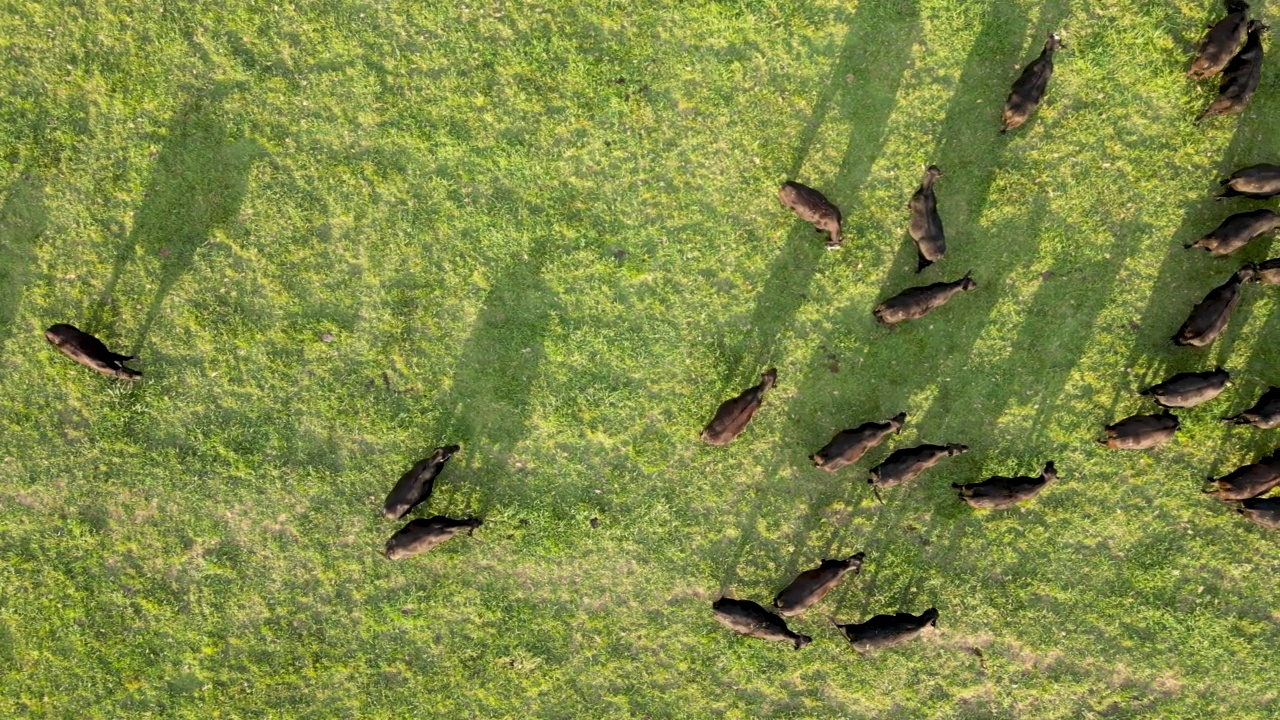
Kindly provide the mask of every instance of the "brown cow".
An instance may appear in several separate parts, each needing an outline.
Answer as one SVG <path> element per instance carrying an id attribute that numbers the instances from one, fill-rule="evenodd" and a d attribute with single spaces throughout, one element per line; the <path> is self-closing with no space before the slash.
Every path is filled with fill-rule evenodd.
<path id="1" fill-rule="evenodd" d="M 801 613 L 818 602 L 848 574 L 858 574 L 866 554 L 859 552 L 844 560 L 834 559 L 824 559 L 818 567 L 802 572 L 785 588 L 776 595 L 773 601 L 773 605 L 781 615 L 789 617 Z"/>
<path id="2" fill-rule="evenodd" d="M 1230 379 L 1229 373 L 1220 367 L 1212 371 L 1179 373 L 1160 383 L 1140 391 L 1140 395 L 1151 396 L 1158 405 L 1168 408 L 1190 408 L 1213 399 L 1222 393 Z"/>
<path id="3" fill-rule="evenodd" d="M 862 623 L 852 624 L 835 624 L 859 654 L 891 647 L 917 638 L 926 628 L 936 625 L 939 614 L 936 608 L 930 608 L 918 616 L 903 612 L 892 615 L 877 615 Z"/>
<path id="4" fill-rule="evenodd" d="M 891 325 L 908 320 L 919 319 L 935 309 L 945 304 L 958 293 L 970 291 L 977 288 L 977 284 L 971 277 L 971 272 L 956 281 L 934 283 L 929 285 L 909 288 L 878 305 L 872 312 L 882 324 Z"/>
<path id="5" fill-rule="evenodd" d="M 903 425 L 907 417 L 905 413 L 900 413 L 884 423 L 867 422 L 855 428 L 840 431 L 821 449 L 811 457 L 814 465 L 829 472 L 834 472 L 850 464 L 857 462 L 866 452 L 882 443 L 890 434 L 897 433 Z"/>
<path id="6" fill-rule="evenodd" d="M 942 171 L 935 165 L 929 165 L 919 188 L 913 195 L 908 204 L 911 214 L 909 233 L 917 245 L 918 257 L 917 273 L 942 258 L 946 251 L 945 237 L 932 184 L 942 175 Z"/>
<path id="7" fill-rule="evenodd" d="M 1053 62 L 1054 52 L 1062 46 L 1060 37 L 1054 33 L 1050 33 L 1042 51 L 1038 58 L 1026 67 L 1013 85 L 1003 110 L 1001 134 L 1024 124 L 1041 102 L 1054 69 Z"/>
<path id="8" fill-rule="evenodd" d="M 457 520 L 442 516 L 435 516 L 427 519 L 417 518 L 411 521 L 398 531 L 387 541 L 384 554 L 387 559 L 397 560 L 406 558 L 429 551 L 464 531 L 470 534 L 482 524 L 482 520 L 475 518 Z"/>
<path id="9" fill-rule="evenodd" d="M 741 635 L 767 640 L 792 642 L 797 650 L 811 642 L 811 637 L 791 631 L 784 620 L 753 601 L 723 597 L 711 604 L 717 621 Z"/>
<path id="10" fill-rule="evenodd" d="M 431 495 L 435 479 L 442 471 L 448 459 L 461 448 L 457 445 L 438 447 L 431 456 L 420 461 L 402 476 L 387 497 L 384 504 L 384 516 L 389 519 L 400 519 L 416 506 L 426 501 Z"/>
<path id="11" fill-rule="evenodd" d="M 1172 340 L 1174 344 L 1184 346 L 1205 347 L 1215 341 L 1225 329 L 1241 297 L 1241 285 L 1253 277 L 1255 271 L 1250 267 L 1245 267 L 1238 271 L 1225 283 L 1213 289 L 1197 304 Z"/>
<path id="12" fill-rule="evenodd" d="M 1247 13 L 1249 5 L 1241 0 L 1225 0 L 1228 15 L 1209 28 L 1188 73 L 1189 77 L 1199 80 L 1206 79 L 1222 71 L 1233 57 L 1246 35 L 1248 23 Z"/>
<path id="13" fill-rule="evenodd" d="M 1105 427 L 1105 438 L 1096 442 L 1110 448 L 1136 450 L 1147 449 L 1166 442 L 1171 439 L 1180 428 L 1180 423 L 1177 417 L 1166 411 L 1158 415 L 1135 415 Z"/>
<path id="14" fill-rule="evenodd" d="M 842 216 L 840 210 L 819 191 L 799 183 L 788 181 L 783 184 L 778 192 L 778 196 L 783 205 L 794 212 L 801 220 L 811 223 L 819 233 L 826 232 L 830 235 L 826 244 L 829 249 L 838 249 L 842 243 L 841 230 Z"/>
<path id="15" fill-rule="evenodd" d="M 1057 473 L 1054 464 L 1051 460 L 1043 469 L 1040 477 L 1021 476 L 1015 477 L 993 476 L 981 482 L 961 485 L 953 483 L 952 487 L 957 489 L 962 500 L 974 508 L 983 509 L 1006 509 L 1018 503 L 1032 499 L 1050 484 L 1057 480 Z"/>
<path id="16" fill-rule="evenodd" d="M 762 374 L 760 383 L 744 391 L 739 395 L 722 403 L 713 417 L 702 431 L 701 437 L 708 445 L 719 446 L 728 444 L 742 432 L 760 406 L 766 394 L 776 384 L 777 372 L 771 367 Z"/>
<path id="17" fill-rule="evenodd" d="M 1280 388 L 1274 387 L 1268 388 L 1253 406 L 1237 415 L 1224 419 L 1225 422 L 1237 425 L 1251 425 L 1260 429 L 1273 429 L 1280 426 Z"/>

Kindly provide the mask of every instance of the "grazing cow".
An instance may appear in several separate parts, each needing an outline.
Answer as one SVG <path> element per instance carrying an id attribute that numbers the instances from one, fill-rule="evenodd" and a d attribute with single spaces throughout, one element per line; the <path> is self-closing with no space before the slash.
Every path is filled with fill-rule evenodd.
<path id="1" fill-rule="evenodd" d="M 1241 249 L 1254 239 L 1280 227 L 1280 214 L 1270 209 L 1262 209 L 1229 215 L 1214 231 L 1185 247 L 1189 249 L 1195 247 L 1203 248 L 1215 256 L 1223 256 Z"/>
<path id="2" fill-rule="evenodd" d="M 1186 320 L 1172 340 L 1174 344 L 1181 346 L 1205 347 L 1215 341 L 1225 329 L 1234 310 L 1240 301 L 1242 284 L 1253 278 L 1254 270 L 1250 267 L 1245 267 L 1238 271 L 1225 283 L 1211 290 L 1200 303 L 1195 306 Z"/>
<path id="3" fill-rule="evenodd" d="M 1258 164 L 1238 170 L 1228 178 L 1223 180 L 1219 183 L 1226 188 L 1218 197 L 1222 199 L 1238 196 L 1258 200 L 1265 200 L 1280 194 L 1280 165 L 1268 164 Z"/>
<path id="4" fill-rule="evenodd" d="M 1197 55 L 1187 73 L 1189 77 L 1198 80 L 1206 79 L 1221 72 L 1235 54 L 1247 32 L 1248 20 L 1247 16 L 1248 4 L 1239 0 L 1226 0 L 1227 15 L 1215 25 L 1210 26 L 1200 45 Z"/>
<path id="5" fill-rule="evenodd" d="M 760 383 L 745 390 L 739 395 L 721 404 L 713 417 L 702 432 L 701 439 L 710 445 L 719 446 L 728 444 L 742 432 L 760 406 L 766 394 L 776 383 L 777 374 L 776 369 L 770 368 L 762 374 Z"/>
<path id="6" fill-rule="evenodd" d="M 1190 408 L 1213 399 L 1222 393 L 1230 379 L 1229 373 L 1220 367 L 1212 371 L 1179 373 L 1158 384 L 1140 391 L 1140 395 L 1151 396 L 1158 405 L 1167 408 Z"/>
<path id="7" fill-rule="evenodd" d="M 917 273 L 942 258 L 946 251 L 944 231 L 938 211 L 933 185 L 937 178 L 942 177 L 942 172 L 936 165 L 929 165 L 920 186 L 908 203 L 908 208 L 911 212 L 909 234 L 916 243 L 919 255 Z"/>
<path id="8" fill-rule="evenodd" d="M 1215 489 L 1205 489 L 1204 493 L 1213 494 L 1221 501 L 1239 501 L 1260 496 L 1280 484 L 1280 459 L 1278 450 L 1270 456 L 1259 459 L 1256 463 L 1245 465 L 1220 478 L 1209 478 L 1207 482 Z"/>
<path id="9" fill-rule="evenodd" d="M 461 448 L 457 445 L 438 447 L 431 456 L 420 461 L 402 476 L 386 498 L 384 505 L 384 516 L 388 519 L 400 519 L 415 507 L 428 499 L 432 492 L 435 479 L 442 471 L 448 459 Z"/>
<path id="10" fill-rule="evenodd" d="M 1273 429 L 1280 426 L 1280 388 L 1272 387 L 1268 388 L 1255 404 L 1250 408 L 1235 416 L 1225 418 L 1224 422 L 1236 425 L 1251 425 L 1260 429 Z"/>
<path id="11" fill-rule="evenodd" d="M 1255 281 L 1264 284 L 1280 284 L 1280 258 L 1275 258 L 1264 261 L 1256 266 L 1256 270 Z"/>
<path id="12" fill-rule="evenodd" d="M 717 621 L 739 634 L 764 640 L 792 642 L 797 650 L 811 642 L 811 637 L 791 631 L 784 620 L 753 601 L 723 597 L 712 603 L 712 607 Z"/>
<path id="13" fill-rule="evenodd" d="M 1024 124 L 1041 102 L 1053 71 L 1053 53 L 1062 46 L 1060 37 L 1054 33 L 1050 33 L 1042 51 L 1038 58 L 1026 67 L 1013 85 L 1004 107 L 1002 118 L 1001 135 Z"/>
<path id="14" fill-rule="evenodd" d="M 1225 67 L 1220 83 L 1218 96 L 1196 119 L 1196 123 L 1207 117 L 1240 113 L 1244 110 L 1254 95 L 1259 84 L 1264 53 L 1261 42 L 1261 33 L 1268 28 L 1257 20 L 1251 20 L 1248 25 L 1247 36 L 1244 45 Z"/>
<path id="15" fill-rule="evenodd" d="M 1046 464 L 1039 477 L 1020 476 L 1016 477 L 993 476 L 981 482 L 961 485 L 953 483 L 952 487 L 957 489 L 961 498 L 972 507 L 980 509 L 1004 509 L 1033 498 L 1058 478 L 1053 461 Z"/>
<path id="16" fill-rule="evenodd" d="M 834 559 L 824 559 L 818 567 L 802 572 L 785 588 L 776 595 L 773 601 L 773 605 L 781 615 L 789 617 L 799 614 L 818 602 L 848 574 L 857 574 L 860 570 L 866 554 L 859 552 L 844 560 Z"/>
<path id="17" fill-rule="evenodd" d="M 406 558 L 426 552 L 447 541 L 463 531 L 472 534 L 475 528 L 481 526 L 482 520 L 475 518 L 457 520 L 442 516 L 435 516 L 427 519 L 417 518 L 412 520 L 392 536 L 386 543 L 385 553 L 386 559 L 397 560 Z"/>
<path id="18" fill-rule="evenodd" d="M 109 350 L 101 340 L 68 324 L 55 324 L 45 331 L 45 339 L 61 352 L 74 361 L 97 372 L 120 379 L 140 380 L 142 373 L 127 367 L 123 363 L 136 357 L 121 355 Z"/>
<path id="19" fill-rule="evenodd" d="M 874 309 L 873 313 L 882 324 L 891 325 L 908 320 L 919 319 L 933 310 L 945 304 L 958 293 L 977 289 L 977 283 L 972 279 L 971 272 L 956 281 L 934 283 L 930 285 L 910 288 L 883 302 Z"/>
<path id="20" fill-rule="evenodd" d="M 842 216 L 840 210 L 819 191 L 799 183 L 788 181 L 783 184 L 778 192 L 778 196 L 783 205 L 795 213 L 801 220 L 811 223 L 819 233 L 826 232 L 830 235 L 826 244 L 828 249 L 838 249 L 842 243 L 841 230 Z"/>
<path id="21" fill-rule="evenodd" d="M 857 462 L 866 452 L 882 443 L 890 434 L 897 433 L 904 424 L 907 417 L 905 413 L 900 413 L 884 423 L 867 422 L 854 429 L 842 430 L 833 437 L 831 441 L 811 457 L 814 465 L 829 472 L 834 472 L 850 464 Z"/>
<path id="22" fill-rule="evenodd" d="M 1280 497 L 1269 497 L 1265 498 L 1252 498 L 1243 500 L 1237 511 L 1250 521 L 1269 529 L 1280 530 Z"/>
<path id="23" fill-rule="evenodd" d="M 1136 450 L 1147 449 L 1166 442 L 1171 439 L 1180 428 L 1179 418 L 1166 411 L 1158 415 L 1135 415 L 1105 427 L 1105 438 L 1096 442 L 1110 448 Z"/>
<path id="24" fill-rule="evenodd" d="M 937 464 L 941 459 L 965 453 L 969 448 L 962 444 L 935 445 L 925 444 L 917 447 L 897 449 L 879 465 L 871 470 L 868 482 L 879 488 L 888 488 L 907 482 L 915 478 L 925 470 Z"/>
<path id="25" fill-rule="evenodd" d="M 877 615 L 863 623 L 849 624 L 835 624 L 859 654 L 883 649 L 907 642 L 917 637 L 928 627 L 937 625 L 938 612 L 936 608 L 930 608 L 918 616 L 903 612 L 892 615 Z"/>

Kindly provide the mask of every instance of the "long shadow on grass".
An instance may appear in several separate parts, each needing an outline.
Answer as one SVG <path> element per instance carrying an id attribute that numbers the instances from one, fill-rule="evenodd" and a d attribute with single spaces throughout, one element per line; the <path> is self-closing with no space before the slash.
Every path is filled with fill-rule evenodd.
<path id="1" fill-rule="evenodd" d="M 165 143 L 157 155 L 144 199 L 137 213 L 134 227 L 118 248 L 111 273 L 98 303 L 91 310 L 87 330 L 94 333 L 108 331 L 118 318 L 117 288 L 132 263 L 141 256 L 162 258 L 155 289 L 129 354 L 139 354 L 160 314 L 165 299 L 191 269 L 198 250 L 207 243 L 213 231 L 234 221 L 245 194 L 251 165 L 264 152 L 255 140 L 232 137 L 218 109 L 226 88 L 194 90 L 168 124 Z"/>
<path id="2" fill-rule="evenodd" d="M 990 319 L 1009 271 L 1034 259 L 1037 248 L 1028 244 L 987 256 L 1000 258 L 998 264 L 973 269 L 983 290 L 957 299 L 955 306 L 939 311 L 939 316 L 891 332 L 875 325 L 870 307 L 852 306 L 842 310 L 832 324 L 866 339 L 859 358 L 842 358 L 845 368 L 852 373 L 867 367 L 903 381 L 857 385 L 852 404 L 848 398 L 832 401 L 831 379 L 824 368 L 813 366 L 797 384 L 796 398 L 787 410 L 788 424 L 780 462 L 764 474 L 767 483 L 757 491 L 754 507 L 746 513 L 735 548 L 724 554 L 726 566 L 721 586 L 726 588 L 736 580 L 747 548 L 759 540 L 753 528 L 764 507 L 802 498 L 806 502 L 798 519 L 788 523 L 787 538 L 758 555 L 777 558 L 790 548 L 790 558 L 779 572 L 784 577 L 819 558 L 809 542 L 837 498 L 850 495 L 865 496 L 865 469 L 876 462 L 872 457 L 834 476 L 805 469 L 804 492 L 794 486 L 783 488 L 774 480 L 785 465 L 805 463 L 804 455 L 820 447 L 837 430 L 869 420 L 882 420 L 904 409 L 912 389 L 946 379 L 966 365 L 971 351 Z M 948 185 L 939 191 L 944 223 L 955 240 L 954 251 L 918 279 L 914 278 L 914 250 L 908 246 L 900 252 L 881 295 L 888 296 L 910 285 L 957 277 L 965 272 L 966 244 L 977 242 L 974 230 L 1009 140 L 998 135 L 998 108 L 1012 79 L 1008 70 L 1026 53 L 1027 39 L 1040 36 L 1039 29 L 1030 27 L 1026 9 L 991 3 L 946 113 L 935 161 L 948 173 Z M 856 540 L 859 549 L 874 545 L 865 538 L 891 531 L 906 508 L 874 509 L 873 531 Z M 855 549 L 837 536 L 828 541 L 826 554 L 851 552 Z M 931 421 L 908 420 L 923 430 L 928 441 L 941 442 L 948 438 L 934 438 Z M 1011 236 L 1035 237 L 1039 234 L 1025 225 Z M 1044 214 L 1033 209 L 1025 219 L 1033 227 Z M 927 328 L 934 323 L 946 323 L 946 328 Z"/>
<path id="3" fill-rule="evenodd" d="M 4 202 L 0 207 L 0 357 L 3 357 L 5 344 L 16 330 L 15 323 L 25 287 L 32 279 L 35 256 L 35 247 L 47 224 L 48 217 L 43 202 L 43 185 L 31 175 L 26 175 L 11 182 L 3 191 Z"/>
<path id="4" fill-rule="evenodd" d="M 498 272 L 482 302 L 482 308 L 456 362 L 449 390 L 436 402 L 442 413 L 433 442 L 444 443 L 458 442 L 464 447 L 458 458 L 465 466 L 479 471 L 476 480 L 454 496 L 450 490 L 441 495 L 444 502 L 464 505 L 469 510 L 492 503 L 494 492 L 483 488 L 494 488 L 515 482 L 511 476 L 525 469 L 522 460 L 514 455 L 515 448 L 526 434 L 539 369 L 545 356 L 544 341 L 561 306 L 556 294 L 542 277 L 542 268 L 553 251 L 547 242 L 535 242 L 522 260 L 511 261 Z M 481 458 L 497 460 L 492 465 Z"/>
<path id="5" fill-rule="evenodd" d="M 869 2 L 857 3 L 836 64 L 802 132 L 787 177 L 819 188 L 850 217 L 857 191 L 865 183 L 882 144 L 882 138 L 908 65 L 919 18 L 918 4 L 913 0 L 891 7 Z M 785 245 L 772 262 L 768 276 L 757 295 L 749 326 L 753 336 L 744 340 L 734 362 L 729 362 L 724 379 L 726 388 L 738 386 L 777 355 L 778 340 L 795 319 L 826 249 L 824 245 L 825 235 L 817 234 L 812 226 L 796 220 Z M 850 118 L 855 129 L 849 138 L 840 168 L 830 180 L 801 174 L 820 127 L 833 109 Z M 845 82 L 845 76 L 855 71 L 860 80 L 856 85 Z"/>

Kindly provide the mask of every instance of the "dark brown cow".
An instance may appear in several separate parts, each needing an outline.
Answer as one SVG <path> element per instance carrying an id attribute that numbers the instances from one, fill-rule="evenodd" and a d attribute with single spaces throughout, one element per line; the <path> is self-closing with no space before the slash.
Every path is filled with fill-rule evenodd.
<path id="1" fill-rule="evenodd" d="M 1226 188 L 1218 197 L 1222 199 L 1239 196 L 1250 199 L 1265 200 L 1280 194 L 1280 165 L 1268 164 L 1257 164 L 1237 171 L 1228 178 L 1221 181 L 1221 185 Z"/>
<path id="2" fill-rule="evenodd" d="M 1243 47 L 1229 62 L 1224 69 L 1220 83 L 1218 96 L 1196 119 L 1196 123 L 1207 117 L 1240 113 L 1244 110 L 1254 95 L 1259 84 L 1264 53 L 1261 42 L 1261 33 L 1268 28 L 1257 20 L 1251 20 L 1248 25 L 1247 36 Z"/>
<path id="3" fill-rule="evenodd" d="M 1280 388 L 1274 387 L 1268 388 L 1253 406 L 1237 415 L 1224 419 L 1225 422 L 1237 425 L 1251 425 L 1260 429 L 1273 429 L 1280 426 Z"/>
<path id="4" fill-rule="evenodd" d="M 1060 37 L 1054 33 L 1050 33 L 1042 51 L 1038 58 L 1026 67 L 1013 85 L 1004 107 L 1002 118 L 1001 135 L 1024 124 L 1041 102 L 1054 69 L 1053 62 L 1054 52 L 1062 46 Z"/>
<path id="5" fill-rule="evenodd" d="M 853 429 L 842 430 L 833 437 L 831 441 L 811 457 L 814 465 L 829 472 L 834 472 L 850 464 L 857 462 L 866 452 L 882 443 L 888 436 L 899 431 L 905 422 L 907 415 L 901 412 L 884 423 L 868 422 Z"/>
<path id="6" fill-rule="evenodd" d="M 1260 496 L 1280 484 L 1280 449 L 1271 455 L 1260 459 L 1254 463 L 1243 466 L 1220 478 L 1209 478 L 1208 483 L 1215 487 L 1203 491 L 1214 495 L 1221 501 L 1238 501 Z"/>
<path id="7" fill-rule="evenodd" d="M 1210 233 L 1185 247 L 1189 249 L 1195 247 L 1203 248 L 1215 256 L 1223 256 L 1234 252 L 1244 247 L 1254 239 L 1280 227 L 1280 214 L 1267 208 L 1230 215 Z"/>
<path id="8" fill-rule="evenodd" d="M 435 479 L 442 471 L 448 459 L 461 448 L 457 445 L 438 447 L 432 455 L 420 461 L 402 476 L 387 497 L 384 504 L 384 516 L 389 519 L 400 519 L 415 507 L 429 499 L 432 492 Z"/>
<path id="9" fill-rule="evenodd" d="M 908 203 L 908 208 L 911 212 L 909 234 L 916 243 L 918 251 L 917 273 L 942 258 L 946 251 L 945 237 L 933 187 L 934 182 L 942 175 L 942 171 L 935 165 L 930 165 L 926 171 L 920 186 Z"/>
<path id="10" fill-rule="evenodd" d="M 873 314 L 883 324 L 890 325 L 909 320 L 921 318 L 933 310 L 945 304 L 957 294 L 978 288 L 977 284 L 971 277 L 971 272 L 956 281 L 934 283 L 930 285 L 910 288 L 883 302 L 874 309 Z"/>
<path id="11" fill-rule="evenodd" d="M 1253 268 L 1247 267 L 1238 271 L 1225 283 L 1211 290 L 1200 303 L 1195 306 L 1186 320 L 1172 340 L 1174 344 L 1184 346 L 1205 347 L 1215 341 L 1225 329 L 1241 297 L 1241 285 L 1251 279 L 1254 273 Z"/>
<path id="12" fill-rule="evenodd" d="M 842 216 L 840 210 L 819 191 L 799 183 L 788 181 L 783 184 L 778 192 L 778 197 L 783 205 L 794 212 L 801 220 L 813 224 L 817 232 L 826 232 L 830 235 L 827 244 L 828 249 L 837 249 L 842 243 L 841 230 Z"/>
<path id="13" fill-rule="evenodd" d="M 1264 284 L 1280 284 L 1280 258 L 1275 258 L 1264 261 L 1256 266 L 1256 270 L 1255 281 Z"/>
<path id="14" fill-rule="evenodd" d="M 903 612 L 890 615 L 877 615 L 862 623 L 850 624 L 836 624 L 837 628 L 843 633 L 856 652 L 863 653 L 884 649 L 907 642 L 917 637 L 928 627 L 935 626 L 939 615 L 936 608 L 930 608 L 918 616 Z"/>
<path id="15" fill-rule="evenodd" d="M 953 483 L 952 487 L 957 489 L 961 498 L 972 507 L 980 509 L 1004 509 L 1033 498 L 1039 494 L 1045 487 L 1057 480 L 1057 473 L 1053 461 L 1046 464 L 1040 477 L 1019 476 L 1015 477 L 993 476 L 981 482 L 961 485 Z"/>
<path id="16" fill-rule="evenodd" d="M 860 571 L 865 557 L 865 553 L 859 552 L 846 559 L 824 559 L 818 567 L 802 572 L 785 588 L 776 595 L 772 603 L 781 615 L 790 617 L 801 613 L 818 602 L 848 574 L 856 574 Z"/>
<path id="17" fill-rule="evenodd" d="M 708 445 L 719 446 L 728 444 L 742 432 L 760 406 L 766 394 L 776 383 L 777 374 L 775 369 L 771 368 L 762 373 L 760 383 L 744 391 L 739 395 L 721 404 L 714 416 L 702 432 L 701 437 Z"/>
<path id="18" fill-rule="evenodd" d="M 1135 415 L 1105 427 L 1105 438 L 1096 442 L 1110 448 L 1136 450 L 1147 449 L 1164 443 L 1171 439 L 1180 428 L 1180 423 L 1177 417 L 1167 411 L 1157 415 Z"/>
<path id="19" fill-rule="evenodd" d="M 1253 498 L 1243 500 L 1238 510 L 1247 519 L 1265 528 L 1276 530 L 1280 530 L 1280 497 L 1269 497 L 1267 498 Z"/>
<path id="20" fill-rule="evenodd" d="M 712 604 L 716 620 L 739 634 L 764 640 L 792 642 L 797 650 L 811 642 L 811 637 L 791 631 L 784 620 L 753 601 L 729 598 L 720 598 Z"/>
<path id="21" fill-rule="evenodd" d="M 475 518 L 457 520 L 442 516 L 435 516 L 427 519 L 417 518 L 411 521 L 393 535 L 386 543 L 385 553 L 386 559 L 395 560 L 407 558 L 429 551 L 464 531 L 470 534 L 482 524 L 482 520 Z"/>
<path id="22" fill-rule="evenodd" d="M 1248 20 L 1247 16 L 1248 4 L 1239 0 L 1226 0 L 1227 15 L 1217 23 L 1209 28 L 1199 47 L 1198 52 L 1187 74 L 1194 79 L 1201 80 L 1209 78 L 1223 70 L 1235 54 L 1247 32 Z"/>
<path id="23" fill-rule="evenodd" d="M 925 470 L 937 464 L 941 459 L 965 453 L 969 448 L 962 444 L 935 445 L 925 444 L 920 446 L 897 449 L 879 465 L 871 470 L 868 482 L 879 488 L 887 488 L 899 485 L 915 478 Z"/>
<path id="24" fill-rule="evenodd" d="M 120 379 L 133 380 L 141 380 L 142 373 L 127 367 L 122 363 L 135 359 L 135 356 L 126 356 L 110 351 L 101 340 L 69 324 L 55 324 L 45 331 L 45 339 L 61 352 L 74 361 L 97 372 Z"/>
<path id="25" fill-rule="evenodd" d="M 1213 399 L 1222 393 L 1230 379 L 1229 373 L 1220 367 L 1212 371 L 1179 373 L 1158 384 L 1140 391 L 1141 395 L 1152 397 L 1158 405 L 1168 408 L 1190 408 Z"/>

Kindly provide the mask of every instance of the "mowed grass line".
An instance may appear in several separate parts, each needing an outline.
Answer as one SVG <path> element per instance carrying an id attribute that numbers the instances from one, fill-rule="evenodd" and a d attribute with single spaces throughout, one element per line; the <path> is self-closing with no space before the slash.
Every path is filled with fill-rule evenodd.
<path id="1" fill-rule="evenodd" d="M 1213 94 L 1181 77 L 1202 28 L 1222 13 L 1217 3 L 864 1 L 857 4 L 357 3 L 12 4 L 3 10 L 0 115 L 0 715 L 8 717 L 927 717 L 932 718 L 1273 717 L 1271 665 L 1277 641 L 1275 539 L 1198 492 L 1200 481 L 1274 448 L 1273 436 L 1218 424 L 1277 381 L 1275 294 L 1254 285 L 1224 338 L 1204 352 L 1166 344 L 1193 303 L 1242 263 L 1271 256 L 1266 241 L 1224 260 L 1180 247 L 1249 202 L 1213 203 L 1216 180 L 1242 165 L 1275 160 L 1278 77 L 1269 63 L 1254 105 L 1240 118 L 1189 123 Z M 816 639 L 801 652 L 734 636 L 712 620 L 708 604 L 723 591 L 765 602 L 799 570 L 862 549 L 866 568 L 793 625 Z M 930 161 L 945 169 L 937 189 L 951 248 L 919 281 L 951 280 L 972 268 L 981 288 L 924 320 L 889 332 L 870 316 L 875 303 L 917 281 L 904 204 Z M 423 557 L 390 564 L 378 552 L 396 527 L 376 512 L 394 478 L 437 444 L 461 442 L 425 512 L 484 516 L 486 526 Z M 1238 375 L 1223 398 L 1184 414 L 1180 437 L 1151 453 L 1111 453 L 1092 444 L 1102 425 L 1147 407 L 1135 390 L 1168 374 L 1220 364 Z M 913 645 L 858 660 L 828 622 L 933 606 L 940 608 L 939 632 Z M 76 368 L 43 343 L 42 329 L 69 321 L 140 357 L 146 381 L 127 387 Z M 1037 469 L 1054 458 L 1064 478 L 1024 510 L 977 514 L 955 500 L 949 483 Z M 1002 139 L 996 133 L 1003 94 L 1052 29 L 1065 37 L 1047 100 L 1030 124 Z M 699 446 L 696 433 L 719 401 L 750 384 L 767 364 L 779 367 L 779 384 L 747 432 L 726 449 Z M 908 427 L 856 467 L 832 477 L 806 460 L 836 430 L 904 410 Z M 974 448 L 874 502 L 864 472 L 898 445 L 960 441 Z M 773 197 L 788 176 L 821 188 L 843 208 L 850 241 L 833 253 Z"/>

